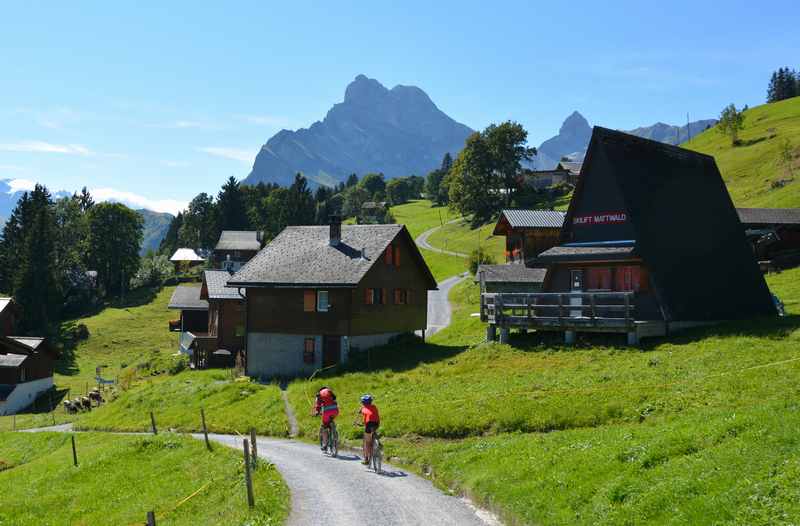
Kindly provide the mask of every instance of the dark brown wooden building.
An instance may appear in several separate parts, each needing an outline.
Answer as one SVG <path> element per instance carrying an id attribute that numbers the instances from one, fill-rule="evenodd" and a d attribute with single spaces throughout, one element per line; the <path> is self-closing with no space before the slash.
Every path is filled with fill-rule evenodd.
<path id="1" fill-rule="evenodd" d="M 741 224 L 713 157 L 603 128 L 595 127 L 580 177 L 564 221 L 560 245 L 538 255 L 535 262 L 548 268 L 542 294 L 523 296 L 483 296 L 483 318 L 507 331 L 510 326 L 566 331 L 568 341 L 572 340 L 576 331 L 608 331 L 628 333 L 631 343 L 645 336 L 665 334 L 671 330 L 702 323 L 777 314 L 773 300 L 752 254 Z"/>
<path id="2" fill-rule="evenodd" d="M 226 271 L 204 271 L 200 299 L 207 301 L 209 306 L 207 334 L 213 341 L 214 351 L 225 351 L 232 357 L 244 350 L 245 336 L 245 312 L 244 289 L 233 288 L 226 285 L 232 275 Z"/>
<path id="3" fill-rule="evenodd" d="M 507 263 L 524 263 L 531 260 L 546 250 L 558 244 L 565 213 L 560 211 L 548 210 L 508 209 L 502 211 L 492 235 L 501 235 L 506 237 L 505 255 Z"/>
<path id="4" fill-rule="evenodd" d="M 262 247 L 262 236 L 261 232 L 253 231 L 222 231 L 220 238 L 213 251 L 212 259 L 213 269 L 227 270 L 231 272 L 238 271 L 244 264 L 255 256 Z"/>
<path id="5" fill-rule="evenodd" d="M 19 309 L 13 298 L 5 297 L 0 297 L 0 336 L 9 336 L 16 333 L 16 327 L 19 314 Z"/>
<path id="6" fill-rule="evenodd" d="M 751 244 L 753 251 L 763 270 L 788 268 L 800 265 L 800 208 L 789 209 L 785 208 L 776 209 L 766 208 L 738 208 L 737 212 L 748 240 Z"/>
<path id="7" fill-rule="evenodd" d="M 346 361 L 349 353 L 384 344 L 397 335 L 425 329 L 427 322 L 427 290 L 436 290 L 436 282 L 404 225 L 342 225 L 336 219 L 328 226 L 289 226 L 228 281 L 228 286 L 246 288 L 246 341 L 247 375 L 262 377 L 289 376 L 309 374 L 318 369 Z"/>
<path id="8" fill-rule="evenodd" d="M 53 387 L 53 370 L 56 356 L 44 338 L 30 337 L 4 336 L 0 338 L 0 415 L 8 415 L 16 413 L 32 404 L 40 394 Z"/>

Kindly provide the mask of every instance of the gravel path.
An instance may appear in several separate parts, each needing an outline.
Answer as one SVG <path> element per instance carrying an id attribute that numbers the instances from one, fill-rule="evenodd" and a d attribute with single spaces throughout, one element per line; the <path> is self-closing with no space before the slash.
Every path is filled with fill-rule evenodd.
<path id="1" fill-rule="evenodd" d="M 385 464 L 383 475 L 375 474 L 362 465 L 359 457 L 348 452 L 341 452 L 339 458 L 331 458 L 322 454 L 317 446 L 289 440 L 257 438 L 259 457 L 265 457 L 277 467 L 291 491 L 291 511 L 288 524 L 292 526 L 309 525 L 332 526 L 368 525 L 483 526 L 498 523 L 486 513 L 478 511 L 463 499 L 443 494 L 427 480 Z M 229 435 L 209 435 L 214 441 L 242 450 L 241 438 Z"/>
<path id="2" fill-rule="evenodd" d="M 421 248 L 439 253 L 467 259 L 468 255 L 463 253 L 441 249 L 433 246 L 429 244 L 428 239 L 434 232 L 441 228 L 441 226 L 437 226 L 426 231 L 419 235 L 415 240 L 416 244 Z M 456 219 L 448 222 L 445 224 L 451 224 L 460 221 L 460 219 Z"/>

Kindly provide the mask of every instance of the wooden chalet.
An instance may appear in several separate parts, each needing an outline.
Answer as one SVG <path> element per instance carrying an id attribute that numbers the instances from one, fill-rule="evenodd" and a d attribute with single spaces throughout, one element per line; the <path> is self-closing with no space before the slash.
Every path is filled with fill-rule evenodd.
<path id="1" fill-rule="evenodd" d="M 786 209 L 750 208 L 738 208 L 737 211 L 747 238 L 763 270 L 787 268 L 800 265 L 800 208 Z"/>
<path id="2" fill-rule="evenodd" d="M 501 339 L 507 339 L 509 327 L 564 331 L 568 342 L 573 341 L 577 331 L 627 333 L 631 344 L 643 337 L 666 334 L 673 330 L 702 323 L 776 315 L 774 302 L 749 248 L 744 231 L 713 157 L 595 126 L 583 169 L 565 218 L 560 245 L 545 251 L 536 258 L 536 264 L 548 266 L 542 294 L 482 294 L 481 317 L 490 323 L 488 337 L 493 337 L 498 326 L 501 330 Z"/>
<path id="3" fill-rule="evenodd" d="M 262 233 L 255 231 L 222 231 L 218 242 L 213 251 L 212 262 L 214 269 L 226 270 L 230 272 L 236 272 L 247 262 L 255 256 L 262 247 Z"/>
<path id="4" fill-rule="evenodd" d="M 9 336 L 16 333 L 16 326 L 19 315 L 19 308 L 13 298 L 7 297 L 0 297 L 0 336 Z"/>
<path id="5" fill-rule="evenodd" d="M 564 184 L 569 184 L 574 186 L 578 180 L 582 166 L 582 162 L 573 162 L 561 161 L 556 167 L 551 170 L 529 170 L 524 173 L 523 177 L 524 183 L 537 190 L 541 190 L 547 188 Z"/>
<path id="6" fill-rule="evenodd" d="M 180 333 L 179 350 L 193 358 L 195 341 L 198 337 L 208 336 L 209 314 L 209 304 L 207 300 L 200 297 L 202 290 L 200 286 L 188 285 L 182 285 L 175 288 L 167 309 L 179 311 L 179 318 L 169 322 L 169 331 Z"/>
<path id="7" fill-rule="evenodd" d="M 32 404 L 41 393 L 45 392 L 53 387 L 53 375 L 54 363 L 57 357 L 49 345 L 46 339 L 34 337 L 2 336 L 0 340 L 0 415 L 8 415 L 15 414 Z"/>
<path id="8" fill-rule="evenodd" d="M 436 282 L 409 233 L 403 225 L 341 225 L 339 218 L 332 218 L 330 226 L 291 226 L 286 228 L 254 258 L 228 281 L 228 286 L 246 288 L 246 359 L 248 375 L 259 377 L 296 376 L 347 361 L 349 353 L 384 344 L 397 335 L 425 329 L 427 324 L 427 291 L 437 289 Z"/>
<path id="9" fill-rule="evenodd" d="M 501 213 L 492 235 L 504 236 L 506 241 L 505 246 L 506 263 L 523 263 L 534 258 L 546 250 L 558 244 L 565 213 L 560 211 L 546 210 L 504 209 Z"/>

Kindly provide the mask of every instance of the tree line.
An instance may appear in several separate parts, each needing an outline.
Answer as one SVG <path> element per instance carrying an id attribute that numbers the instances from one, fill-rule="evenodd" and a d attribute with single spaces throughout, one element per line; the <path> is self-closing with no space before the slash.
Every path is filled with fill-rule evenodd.
<path id="1" fill-rule="evenodd" d="M 767 102 L 770 103 L 779 101 L 798 96 L 800 96 L 800 72 L 791 70 L 787 67 L 783 67 L 773 72 L 767 90 Z"/>
<path id="2" fill-rule="evenodd" d="M 138 213 L 119 203 L 95 203 L 87 189 L 68 197 L 54 199 L 45 186 L 36 185 L 34 189 L 21 196 L 4 227 L 0 244 L 0 290 L 13 296 L 22 312 L 18 329 L 24 334 L 46 332 L 64 316 L 76 316 L 96 306 L 103 298 L 123 294 L 139 268 L 139 254 L 143 233 L 143 219 Z"/>
<path id="3" fill-rule="evenodd" d="M 425 179 L 415 175 L 386 181 L 382 173 L 369 173 L 360 178 L 355 173 L 333 188 L 320 186 L 312 192 L 305 177 L 298 173 L 289 188 L 273 184 L 243 185 L 232 176 L 228 179 L 215 197 L 206 193 L 200 193 L 173 219 L 165 236 L 159 247 L 159 254 L 170 255 L 180 247 L 213 249 L 223 230 L 255 230 L 263 232 L 264 238 L 267 242 L 276 236 L 287 226 L 300 225 L 327 224 L 331 215 L 356 218 L 357 222 L 363 220 L 363 205 L 369 201 L 386 202 L 387 206 L 379 217 L 369 218 L 383 223 L 394 222 L 387 207 L 401 204 L 412 198 L 421 196 Z"/>

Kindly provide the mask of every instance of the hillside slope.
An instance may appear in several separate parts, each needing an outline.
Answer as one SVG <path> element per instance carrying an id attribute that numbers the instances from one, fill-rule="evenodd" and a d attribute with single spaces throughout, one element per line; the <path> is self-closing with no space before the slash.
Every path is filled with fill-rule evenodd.
<path id="1" fill-rule="evenodd" d="M 740 134 L 741 146 L 732 147 L 728 137 L 721 134 L 713 127 L 680 146 L 714 156 L 736 206 L 763 207 L 800 207 L 800 96 L 779 102 L 751 108 L 745 114 L 744 128 Z M 788 139 L 793 149 L 794 178 L 790 177 L 788 170 L 781 164 L 779 151 L 782 142 Z M 783 180 L 783 186 L 772 187 Z"/>

